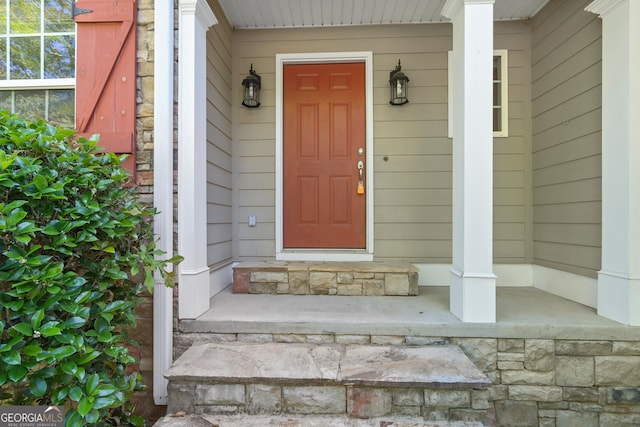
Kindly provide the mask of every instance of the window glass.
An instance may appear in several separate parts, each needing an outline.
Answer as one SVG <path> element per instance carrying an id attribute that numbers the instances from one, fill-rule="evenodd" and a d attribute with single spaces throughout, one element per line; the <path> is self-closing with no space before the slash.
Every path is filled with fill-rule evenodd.
<path id="1" fill-rule="evenodd" d="M 75 53 L 75 24 L 72 18 L 72 0 L 0 0 L 0 108 L 9 110 L 31 120 L 44 119 L 72 128 L 74 119 Z"/>
<path id="2" fill-rule="evenodd" d="M 53 122 L 68 127 L 73 127 L 74 123 L 74 89 L 62 89 L 58 90 L 48 90 L 48 119 Z"/>
<path id="3" fill-rule="evenodd" d="M 41 4 L 40 0 L 9 0 L 10 20 L 10 34 L 30 34 L 39 33 L 41 30 Z"/>
<path id="4" fill-rule="evenodd" d="M 13 106 L 14 112 L 21 116 L 21 118 L 29 120 L 36 120 L 45 118 L 45 90 L 23 90 L 23 91 L 14 91 L 14 101 Z"/>
<path id="5" fill-rule="evenodd" d="M 0 1 L 0 35 L 5 35 L 7 32 L 7 25 L 6 16 L 7 6 L 5 1 Z"/>
<path id="6" fill-rule="evenodd" d="M 495 50 L 493 60 L 493 125 L 494 137 L 508 137 L 508 83 L 507 68 L 508 54 L 507 50 Z"/>
<path id="7" fill-rule="evenodd" d="M 9 56 L 10 60 L 9 71 L 9 78 L 12 80 L 27 79 L 41 79 L 40 68 L 41 60 L 40 37 L 10 37 L 10 49 Z"/>
<path id="8" fill-rule="evenodd" d="M 75 37 L 67 35 L 65 36 L 48 36 L 44 38 L 44 78 L 65 78 L 74 77 Z"/>
<path id="9" fill-rule="evenodd" d="M 502 131 L 502 111 L 501 107 L 502 103 L 502 92 L 501 69 L 501 56 L 494 56 L 493 61 L 493 128 L 494 132 L 498 132 Z"/>
<path id="10" fill-rule="evenodd" d="M 57 0 L 45 0 L 44 5 L 44 31 L 48 33 L 69 32 L 74 32 L 75 28 L 73 20 L 71 19 L 72 13 L 71 7 L 73 2 L 67 0 L 63 1 Z"/>
<path id="11" fill-rule="evenodd" d="M 11 95 L 12 93 L 9 91 L 0 91 L 0 109 L 5 110 L 12 110 Z"/>
<path id="12" fill-rule="evenodd" d="M 7 76 L 7 69 L 6 56 L 7 52 L 6 45 L 6 38 L 2 37 L 1 39 L 0 37 L 0 80 L 6 80 Z"/>

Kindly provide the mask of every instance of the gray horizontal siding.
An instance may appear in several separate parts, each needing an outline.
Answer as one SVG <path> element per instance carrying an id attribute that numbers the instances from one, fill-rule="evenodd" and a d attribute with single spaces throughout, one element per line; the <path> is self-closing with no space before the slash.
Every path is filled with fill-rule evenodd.
<path id="1" fill-rule="evenodd" d="M 212 27 L 207 33 L 207 202 L 207 262 L 211 269 L 230 263 L 233 257 L 232 226 L 232 170 L 233 166 L 232 155 L 231 84 L 231 44 L 232 30 L 215 0 L 212 5 L 212 10 L 220 22 Z"/>
<path id="2" fill-rule="evenodd" d="M 596 15 L 583 11 L 589 1 L 566 1 L 552 0 L 532 21 L 532 71 L 533 181 L 534 224 L 533 245 L 534 263 L 595 278 L 600 266 L 601 222 L 601 23 Z"/>

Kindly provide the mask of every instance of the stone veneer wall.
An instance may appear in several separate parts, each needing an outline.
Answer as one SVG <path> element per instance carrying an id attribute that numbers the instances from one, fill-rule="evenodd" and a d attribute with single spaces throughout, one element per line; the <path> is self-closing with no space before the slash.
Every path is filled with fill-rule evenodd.
<path id="1" fill-rule="evenodd" d="M 454 421 L 480 421 L 486 424 L 510 427 L 589 427 L 640 426 L 640 341 L 543 339 L 462 338 L 329 334 L 315 335 L 293 334 L 222 334 L 178 333 L 175 337 L 175 359 L 194 343 L 239 341 L 250 343 L 275 342 L 291 343 L 401 345 L 435 345 L 449 343 L 459 345 L 471 360 L 492 379 L 493 385 L 486 390 L 466 390 L 472 409 L 451 407 L 447 410 L 429 410 L 429 414 L 437 414 L 441 419 L 445 416 Z M 422 395 L 411 397 L 416 406 L 428 407 Z M 465 395 L 460 401 L 468 402 Z"/>

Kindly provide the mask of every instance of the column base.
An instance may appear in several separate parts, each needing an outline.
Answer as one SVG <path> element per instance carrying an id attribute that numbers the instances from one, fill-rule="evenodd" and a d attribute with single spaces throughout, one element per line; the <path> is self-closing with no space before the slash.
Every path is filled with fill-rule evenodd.
<path id="1" fill-rule="evenodd" d="M 636 309 L 640 306 L 640 279 L 631 278 L 610 272 L 600 271 L 598 275 L 597 308 L 598 315 L 608 318 L 626 325 L 636 326 L 640 326 L 640 310 Z"/>
<path id="2" fill-rule="evenodd" d="M 450 311 L 464 322 L 475 323 L 496 323 L 496 275 L 492 273 L 466 273 L 453 269 L 450 272 Z"/>
<path id="3" fill-rule="evenodd" d="M 206 312 L 209 308 L 210 302 L 209 277 L 209 268 L 206 267 L 200 270 L 181 270 L 179 276 L 179 319 L 194 319 Z"/>

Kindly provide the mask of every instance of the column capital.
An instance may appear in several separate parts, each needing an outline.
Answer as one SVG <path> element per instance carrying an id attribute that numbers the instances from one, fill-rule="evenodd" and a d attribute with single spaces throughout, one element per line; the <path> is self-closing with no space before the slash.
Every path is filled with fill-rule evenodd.
<path id="1" fill-rule="evenodd" d="M 630 0 L 595 0 L 586 7 L 585 10 L 592 13 L 599 15 L 600 18 L 602 18 L 617 7 L 622 4 Z"/>
<path id="2" fill-rule="evenodd" d="M 441 11 L 441 15 L 451 19 L 458 13 L 459 9 L 467 5 L 490 4 L 494 4 L 494 0 L 447 0 Z"/>
<path id="3" fill-rule="evenodd" d="M 180 0 L 179 5 L 180 15 L 192 15 L 196 16 L 203 26 L 207 29 L 218 23 L 218 21 L 210 7 L 205 0 Z"/>

